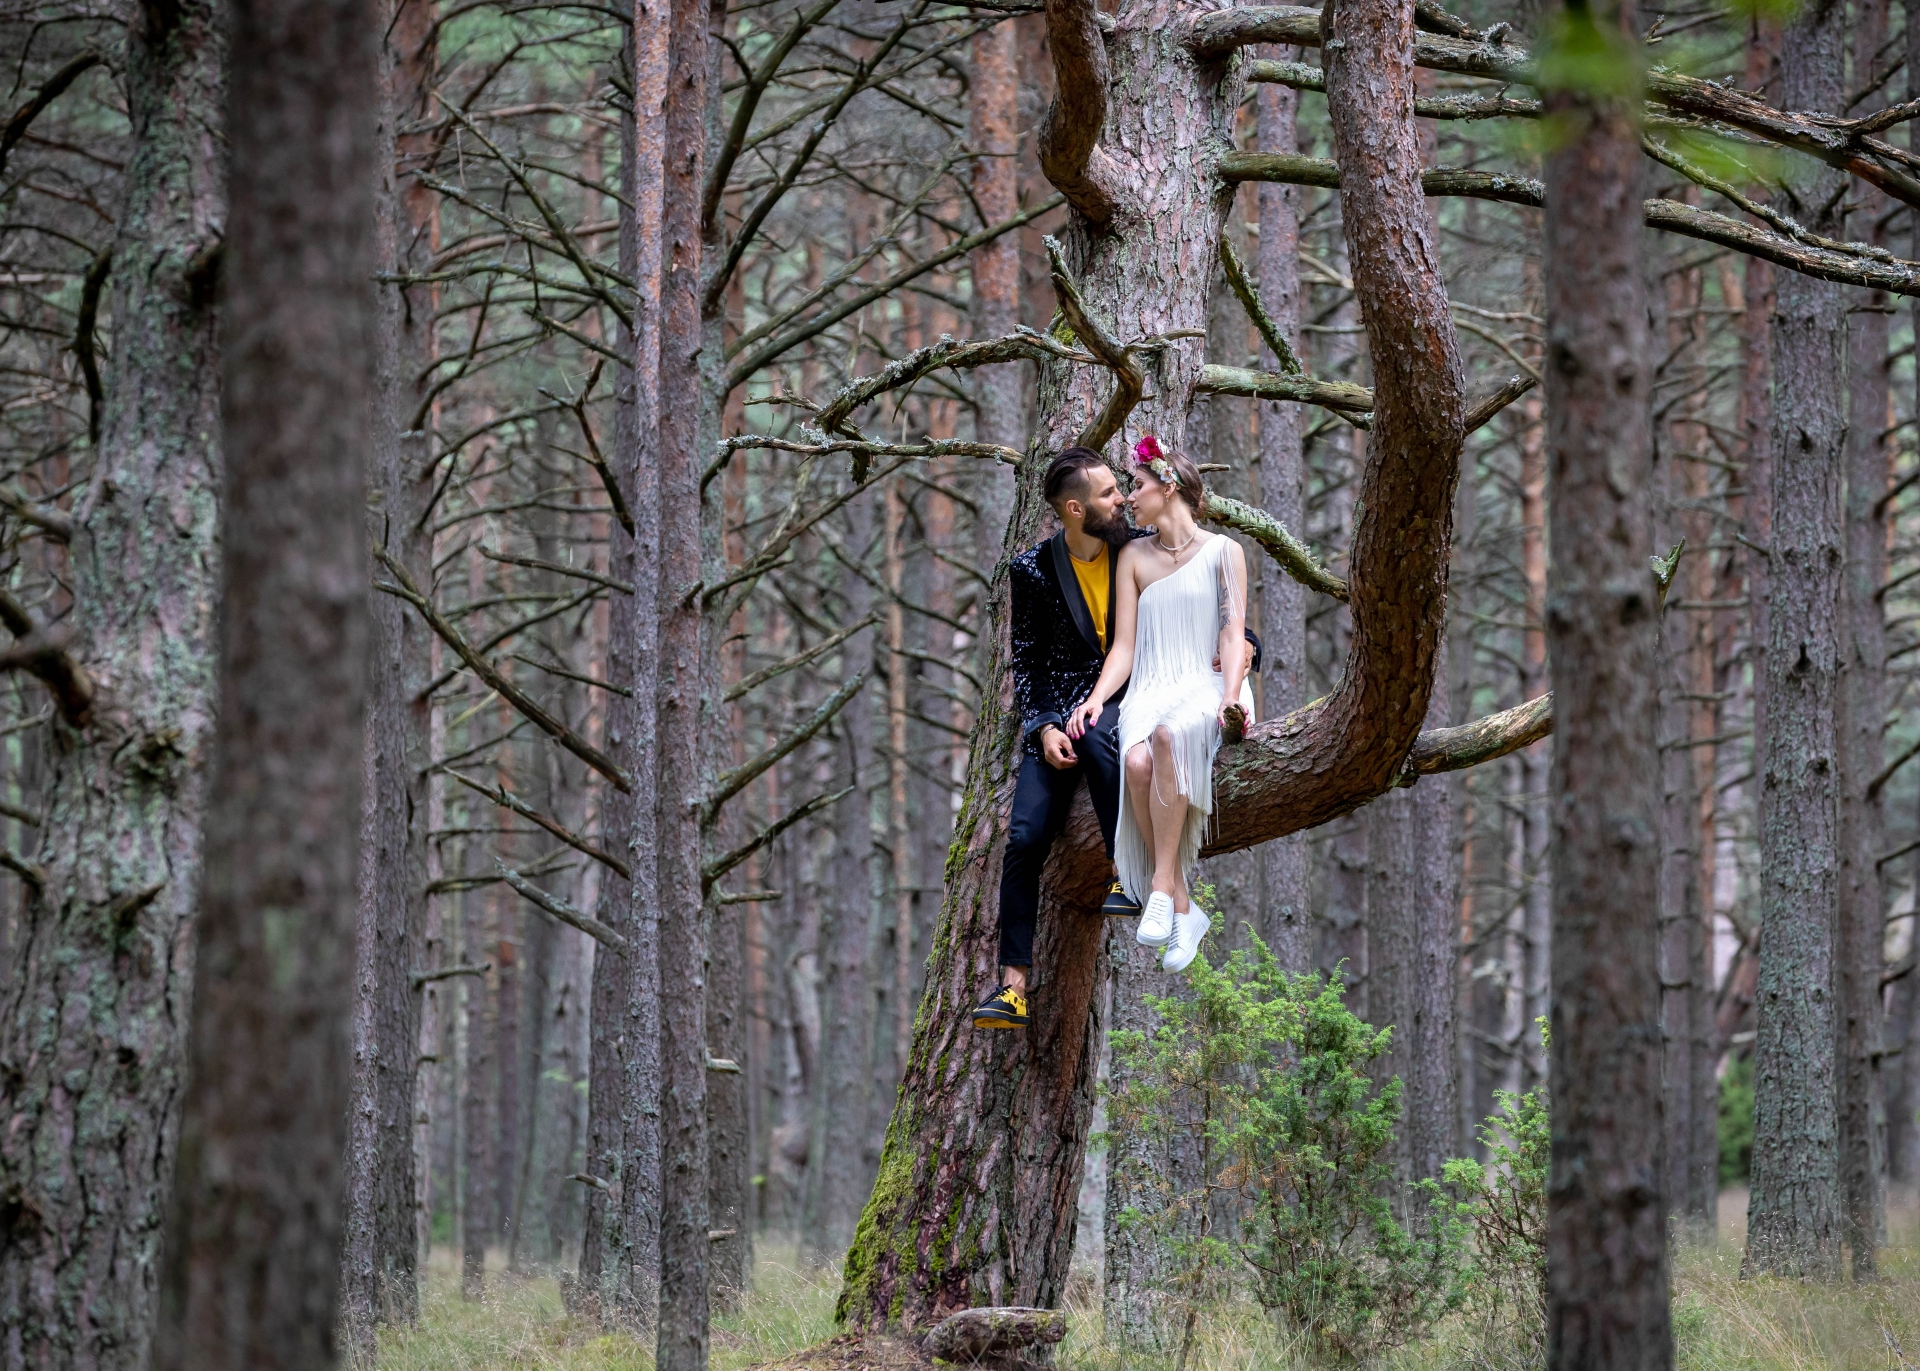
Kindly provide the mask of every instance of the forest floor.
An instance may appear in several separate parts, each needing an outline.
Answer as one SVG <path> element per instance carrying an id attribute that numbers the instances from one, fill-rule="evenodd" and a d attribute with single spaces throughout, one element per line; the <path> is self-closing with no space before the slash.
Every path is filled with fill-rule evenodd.
<path id="1" fill-rule="evenodd" d="M 1881 1280 L 1868 1286 L 1815 1286 L 1739 1279 L 1745 1193 L 1730 1191 L 1722 1199 L 1719 1243 L 1685 1248 L 1677 1256 L 1673 1307 L 1679 1367 L 1692 1371 L 1920 1371 L 1920 1206 L 1910 1196 L 1892 1206 Z M 461 1299 L 454 1253 L 439 1249 L 431 1266 L 418 1329 L 380 1338 L 379 1371 L 651 1371 L 650 1342 L 603 1332 L 565 1316 L 556 1279 L 489 1270 L 486 1298 L 475 1303 Z M 787 1360 L 834 1337 L 832 1310 L 838 1287 L 836 1272 L 803 1266 L 792 1246 L 761 1242 L 752 1294 L 741 1309 L 715 1318 L 713 1371 L 737 1371 L 761 1365 L 824 1365 Z M 1249 1307 L 1207 1311 L 1200 1322 L 1189 1371 L 1312 1371 L 1316 1364 Z M 1073 1292 L 1070 1330 L 1057 1359 L 1064 1371 L 1168 1371 L 1176 1357 L 1123 1349 L 1103 1338 L 1097 1293 L 1085 1282 Z M 1521 1348 L 1509 1337 L 1496 1346 L 1456 1325 L 1386 1363 L 1395 1371 L 1518 1371 L 1528 1363 Z"/>

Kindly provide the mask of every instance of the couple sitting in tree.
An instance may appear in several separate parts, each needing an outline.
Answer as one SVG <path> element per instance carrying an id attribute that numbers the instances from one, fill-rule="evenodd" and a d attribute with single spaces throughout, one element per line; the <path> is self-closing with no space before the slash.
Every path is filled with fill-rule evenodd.
<path id="1" fill-rule="evenodd" d="M 1063 524 L 1060 532 L 1014 559 L 1011 569 L 1013 668 L 1024 743 L 1000 887 L 1000 958 L 1004 983 L 973 1012 L 976 1028 L 1021 1027 L 1029 1022 L 1026 996 L 1042 866 L 1065 823 L 1080 777 L 1085 776 L 1117 875 L 1102 912 L 1140 917 L 1136 941 L 1164 949 L 1163 968 L 1181 972 L 1192 962 L 1211 920 L 1190 904 L 1186 879 L 1212 808 L 1212 766 L 1229 708 L 1253 715 L 1248 673 L 1258 668 L 1258 642 L 1245 628 L 1247 568 L 1238 542 L 1198 528 L 1206 497 L 1197 468 L 1185 456 L 1168 456 L 1150 435 L 1135 447 L 1133 491 L 1124 497 L 1104 458 L 1087 447 L 1070 447 L 1052 462 L 1044 477 L 1044 496 Z"/>

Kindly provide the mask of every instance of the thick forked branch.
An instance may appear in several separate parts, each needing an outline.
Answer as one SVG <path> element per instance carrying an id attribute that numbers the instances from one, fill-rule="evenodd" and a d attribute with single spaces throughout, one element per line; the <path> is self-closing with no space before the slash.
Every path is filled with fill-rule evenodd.
<path id="1" fill-rule="evenodd" d="M 1144 372 L 1128 350 L 1089 315 L 1077 285 L 1067 271 L 1059 242 L 1050 235 L 1044 240 L 1060 310 L 1078 340 L 1115 375 L 1115 389 L 1100 413 L 1078 439 L 1078 444 L 1098 451 L 1119 432 L 1144 391 Z"/>
<path id="2" fill-rule="evenodd" d="M 73 528 L 72 517 L 53 505 L 43 504 L 11 486 L 0 484 L 0 507 L 10 512 L 22 522 L 38 528 L 54 541 L 65 543 L 70 540 Z"/>
<path id="3" fill-rule="evenodd" d="M 1369 427 L 1375 397 L 1370 389 L 1350 383 L 1323 381 L 1308 377 L 1209 364 L 1203 368 L 1194 388 L 1196 394 L 1221 394 L 1315 404 L 1334 411 L 1358 427 Z M 1475 403 L 1466 416 L 1464 431 L 1471 434 L 1537 385 L 1531 377 L 1514 377 L 1496 391 Z"/>
<path id="4" fill-rule="evenodd" d="M 1108 61 L 1095 0 L 1046 0 L 1047 41 L 1056 76 L 1056 93 L 1040 128 L 1039 161 L 1045 176 L 1090 223 L 1103 226 L 1112 218 L 1120 196 L 1118 177 L 1098 141 L 1107 117 Z"/>
<path id="5" fill-rule="evenodd" d="M 614 929 L 561 898 L 541 889 L 518 872 L 496 860 L 497 875 L 518 893 L 555 918 L 580 930 L 625 957 L 629 946 L 627 940 Z"/>
<path id="6" fill-rule="evenodd" d="M 1327 571 L 1308 547 L 1265 511 L 1209 490 L 1205 505 L 1207 521 L 1250 537 L 1262 547 L 1287 574 L 1302 585 L 1344 602 L 1349 598 L 1348 583 Z"/>
<path id="7" fill-rule="evenodd" d="M 1713 121 L 1779 146 L 1803 152 L 1856 176 L 1909 205 L 1920 206 L 1920 182 L 1875 158 L 1899 158 L 1901 152 L 1882 143 L 1857 121 L 1778 111 L 1752 94 L 1656 66 L 1646 73 L 1646 95 L 1651 104 L 1676 114 Z M 1262 43 L 1320 46 L 1321 11 L 1292 5 L 1236 8 L 1216 11 L 1195 22 L 1186 41 L 1190 51 L 1203 60 L 1222 58 L 1241 46 Z M 1422 32 L 1415 35 L 1415 62 L 1420 67 L 1529 85 L 1536 83 L 1533 57 L 1524 47 L 1509 41 L 1493 42 Z"/>
<path id="8" fill-rule="evenodd" d="M 442 616 L 429 598 L 421 593 L 402 564 L 384 549 L 376 547 L 373 554 L 394 578 L 396 584 L 376 584 L 376 588 L 394 594 L 414 605 L 428 625 L 486 685 L 543 731 L 606 778 L 623 792 L 631 792 L 631 781 L 617 764 L 540 706 L 497 670 Z"/>
<path id="9" fill-rule="evenodd" d="M 1464 725 L 1424 731 L 1406 760 L 1401 785 L 1412 785 L 1419 776 L 1468 769 L 1514 752 L 1548 736 L 1552 730 L 1552 697 L 1550 693 L 1510 709 L 1502 711 Z"/>
<path id="10" fill-rule="evenodd" d="M 1815 278 L 1908 296 L 1920 296 L 1920 264 L 1819 246 L 1712 211 L 1657 197 L 1643 202 L 1647 227 L 1719 245 Z M 1296 154 L 1230 153 L 1220 163 L 1221 176 L 1228 181 L 1260 181 L 1339 188 L 1340 168 L 1331 161 Z M 1544 185 L 1527 177 L 1442 168 L 1422 173 L 1425 195 L 1479 198 L 1534 207 L 1545 205 Z"/>
<path id="11" fill-rule="evenodd" d="M 964 369 L 984 365 L 1026 360 L 1041 362 L 1053 358 L 1085 363 L 1100 360 L 1091 354 L 1074 350 L 1043 334 L 1025 330 L 1008 337 L 977 342 L 962 342 L 945 335 L 935 344 L 917 349 L 872 375 L 849 382 L 820 410 L 817 421 L 820 428 L 829 433 L 839 432 L 851 412 L 886 393 L 910 385 L 931 372 L 943 368 Z"/>

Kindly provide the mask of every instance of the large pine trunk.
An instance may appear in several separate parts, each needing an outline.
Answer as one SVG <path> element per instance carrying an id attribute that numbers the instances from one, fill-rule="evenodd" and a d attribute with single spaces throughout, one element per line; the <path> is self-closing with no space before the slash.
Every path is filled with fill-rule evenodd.
<path id="1" fill-rule="evenodd" d="M 192 980 L 192 924 L 200 902 L 205 781 L 217 695 L 221 457 L 215 295 L 226 209 L 224 8 L 208 2 L 133 8 L 125 66 L 133 147 L 112 261 L 113 360 L 93 490 L 76 511 L 70 562 L 73 642 L 99 690 L 84 728 L 57 723 L 42 844 L 32 858 L 45 875 L 22 909 L 0 1029 L 0 1177 L 0 1300 L 8 1327 L 0 1362 L 77 1368 L 143 1368 L 151 1342 L 163 1213 L 174 1164 L 184 1037 Z"/>
<path id="2" fill-rule="evenodd" d="M 967 1011 L 995 982 L 998 864 L 1017 761 L 1006 647 L 1007 586 L 1002 577 L 990 596 L 988 685 L 975 728 L 965 796 L 947 866 L 947 891 L 907 1067 L 873 1192 L 847 1260 L 839 1316 L 857 1328 L 916 1327 L 969 1304 L 1058 1304 L 1066 1282 L 1100 1029 L 1094 991 L 1106 962 L 1096 905 L 1109 872 L 1088 804 L 1079 804 L 1046 869 L 1033 979 L 1033 1025 L 1023 1034 L 972 1034 Z M 1377 377 L 1375 425 L 1354 543 L 1353 638 L 1345 680 L 1334 696 L 1288 719 L 1259 725 L 1216 766 L 1217 829 L 1210 851 L 1230 851 L 1336 818 L 1389 787 L 1422 725 L 1436 662 L 1463 412 L 1461 370 L 1422 192 L 1411 115 L 1412 4 L 1378 0 L 1345 13 L 1328 85 L 1347 210 L 1344 220 Z M 1170 1 L 1129 12 L 1103 37 L 1091 4 L 1059 0 L 1049 10 L 1050 48 L 1062 88 L 1042 137 L 1042 163 L 1079 212 L 1063 235 L 1063 256 L 1097 324 L 1123 343 L 1142 342 L 1150 396 L 1126 423 L 1124 441 L 1151 430 L 1178 447 L 1202 357 L 1192 338 L 1203 335 L 1228 189 L 1215 173 L 1241 92 L 1238 61 L 1191 57 L 1182 42 L 1203 6 Z M 1038 485 L 1048 456 L 1076 439 L 1108 397 L 1105 370 L 1054 363 L 1041 372 L 1039 429 L 1022 466 L 1007 549 L 1025 548 L 1044 527 Z"/>
<path id="3" fill-rule="evenodd" d="M 1642 190 L 1636 104 L 1562 90 L 1547 97 L 1566 134 L 1546 163 L 1544 274 L 1548 327 L 1546 381 L 1551 547 L 1546 620 L 1556 715 L 1549 797 L 1552 842 L 1553 1158 L 1548 1200 L 1549 1366 L 1650 1371 L 1672 1365 L 1663 1184 L 1658 909 L 1660 854 L 1655 678 L 1658 597 L 1650 574 L 1650 356 L 1640 223 Z M 1594 8 L 1595 42 L 1618 43 L 1637 58 L 1635 5 L 1627 1 Z"/>
<path id="4" fill-rule="evenodd" d="M 233 12 L 232 199 L 227 224 L 222 416 L 227 457 L 219 743 L 207 820 L 205 896 L 196 933 L 199 970 L 155 1367 L 273 1367 L 296 1371 L 334 1366 L 342 1211 L 369 586 L 365 474 L 374 386 L 375 6 L 367 0 L 239 1 Z"/>
<path id="5" fill-rule="evenodd" d="M 1839 286 L 1784 272 L 1777 279 L 1771 332 L 1773 380 L 1772 495 L 1760 834 L 1762 899 L 1756 1032 L 1754 1141 L 1746 1264 L 1755 1271 L 1814 1276 L 1838 1275 L 1842 1237 L 1837 1168 L 1835 946 L 1839 901 L 1837 688 L 1841 662 L 1841 485 L 1846 412 L 1846 296 Z M 1844 103 L 1845 9 L 1830 5 L 1801 15 L 1785 32 L 1781 100 L 1787 108 L 1840 108 Z M 1825 168 L 1799 176 L 1786 203 L 1798 214 L 1838 204 L 1844 184 L 1839 173 Z M 1842 226 L 1831 211 L 1807 224 L 1815 232 L 1840 233 Z"/>

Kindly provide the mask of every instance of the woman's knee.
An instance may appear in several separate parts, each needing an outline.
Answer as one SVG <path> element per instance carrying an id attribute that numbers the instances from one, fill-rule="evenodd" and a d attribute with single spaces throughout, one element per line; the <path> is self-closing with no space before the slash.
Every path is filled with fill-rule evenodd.
<path id="1" fill-rule="evenodd" d="M 1151 780 L 1153 772 L 1152 754 L 1147 744 L 1141 743 L 1129 749 L 1124 762 L 1125 775 L 1130 783 L 1145 784 Z"/>
<path id="2" fill-rule="evenodd" d="M 1156 754 L 1171 751 L 1173 739 L 1170 729 L 1165 725 L 1157 725 L 1150 736 L 1152 748 Z"/>

